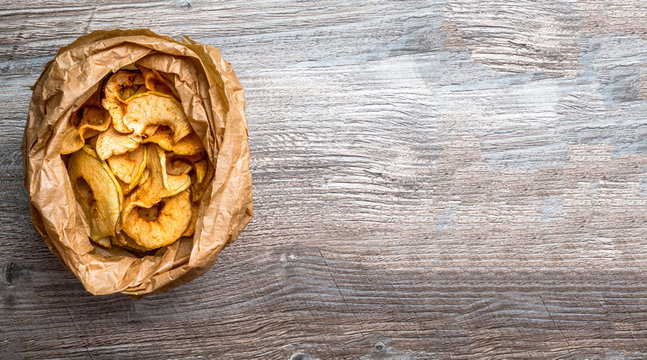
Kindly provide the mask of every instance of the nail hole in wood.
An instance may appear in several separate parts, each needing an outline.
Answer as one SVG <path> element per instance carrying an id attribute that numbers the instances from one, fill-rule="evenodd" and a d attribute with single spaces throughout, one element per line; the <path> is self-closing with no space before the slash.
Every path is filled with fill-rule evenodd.
<path id="1" fill-rule="evenodd" d="M 377 342 L 374 346 L 375 350 L 379 351 L 380 352 L 384 350 L 386 346 L 385 345 L 383 342 Z"/>
<path id="2" fill-rule="evenodd" d="M 299 352 L 292 354 L 289 359 L 290 360 L 311 360 L 310 356 L 307 354 Z"/>

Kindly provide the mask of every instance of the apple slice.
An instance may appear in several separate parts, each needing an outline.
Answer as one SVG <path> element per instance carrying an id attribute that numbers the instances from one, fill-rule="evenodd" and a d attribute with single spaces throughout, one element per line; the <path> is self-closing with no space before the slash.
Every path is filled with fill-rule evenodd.
<path id="1" fill-rule="evenodd" d="M 174 91 L 170 83 L 160 75 L 158 71 L 154 69 L 150 69 L 143 67 L 138 67 L 142 73 L 144 78 L 145 86 L 148 90 L 165 94 L 175 96 L 177 96 Z"/>
<path id="2" fill-rule="evenodd" d="M 165 151 L 159 147 L 156 147 L 158 151 L 158 156 L 160 160 L 160 164 L 162 173 L 162 177 L 165 190 L 166 190 L 162 196 L 163 197 L 167 197 L 175 195 L 184 190 L 188 188 L 191 184 L 191 177 L 186 173 L 182 173 L 178 175 L 172 175 L 167 172 L 166 166 L 167 164 Z"/>
<path id="3" fill-rule="evenodd" d="M 199 203 L 195 202 L 191 204 L 191 217 L 189 223 L 189 224 L 186 229 L 182 235 L 182 237 L 187 236 L 191 236 L 194 234 L 197 220 L 198 217 Z"/>
<path id="4" fill-rule="evenodd" d="M 134 150 L 120 155 L 115 155 L 108 158 L 107 162 L 113 173 L 120 182 L 124 194 L 129 193 L 138 183 L 146 167 L 146 146 L 141 146 Z"/>
<path id="5" fill-rule="evenodd" d="M 101 239 L 111 236 L 115 236 L 116 227 L 119 220 L 123 198 L 121 190 L 115 178 L 106 163 L 99 159 L 95 151 L 91 149 L 88 145 L 84 145 L 81 149 L 70 156 L 67 166 L 69 176 L 74 194 L 82 209 L 90 226 L 90 238 L 98 243 Z"/>
<path id="6" fill-rule="evenodd" d="M 106 130 L 110 125 L 110 115 L 102 108 L 94 106 L 86 106 L 74 113 L 70 119 L 71 127 L 66 130 L 63 136 L 63 142 L 61 154 L 70 154 L 82 148 L 86 139 L 90 138 Z"/>
<path id="7" fill-rule="evenodd" d="M 192 197 L 192 201 L 199 201 L 202 197 L 206 191 L 212 180 L 215 173 L 215 170 L 212 164 L 208 159 L 203 159 L 205 160 L 198 161 L 194 163 L 195 175 L 195 181 L 191 187 Z"/>
<path id="8" fill-rule="evenodd" d="M 122 222 L 122 230 L 131 237 L 141 246 L 149 250 L 161 247 L 172 243 L 182 236 L 190 221 L 191 204 L 189 191 L 185 190 L 171 197 L 163 197 L 168 193 L 164 185 L 163 170 L 160 154 L 164 151 L 154 144 L 147 144 L 147 168 L 149 172 L 148 179 L 138 187 L 125 201 Z"/>
<path id="9" fill-rule="evenodd" d="M 167 127 L 161 127 L 151 136 L 142 140 L 143 143 L 155 143 L 165 150 L 172 152 L 178 155 L 194 155 L 199 153 L 204 150 L 204 147 L 201 140 L 193 130 L 187 135 L 177 142 L 174 142 L 173 137 L 173 131 Z"/>
<path id="10" fill-rule="evenodd" d="M 96 147 L 96 151 L 99 157 L 104 160 L 116 155 L 120 155 L 136 149 L 139 147 L 142 138 L 133 134 L 124 134 L 117 131 L 114 127 L 110 127 L 107 131 L 101 133 L 97 138 Z"/>
<path id="11" fill-rule="evenodd" d="M 126 112 L 126 107 L 124 100 L 130 97 L 138 91 L 144 84 L 144 79 L 142 75 L 139 71 L 120 70 L 113 74 L 107 81 L 104 87 L 104 98 L 102 101 L 102 105 L 110 114 L 114 128 L 119 132 L 124 133 L 130 133 L 133 131 L 124 123 L 123 118 Z"/>
<path id="12" fill-rule="evenodd" d="M 176 143 L 193 131 L 183 110 L 182 106 L 176 99 L 169 95 L 153 92 L 149 92 L 130 97 L 126 102 L 126 111 L 123 120 L 124 124 L 136 134 L 141 135 L 144 133 L 146 127 L 152 125 L 162 125 L 167 126 L 172 130 L 173 134 L 172 139 Z"/>
<path id="13" fill-rule="evenodd" d="M 106 160 L 113 173 L 117 178 L 126 183 L 137 183 L 146 166 L 146 147 L 141 146 L 134 150 L 123 154 L 111 156 Z"/>

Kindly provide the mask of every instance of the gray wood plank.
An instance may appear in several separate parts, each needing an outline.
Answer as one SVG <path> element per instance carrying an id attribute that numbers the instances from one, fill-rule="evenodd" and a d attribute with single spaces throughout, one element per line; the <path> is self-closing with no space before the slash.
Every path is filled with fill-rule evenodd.
<path id="1" fill-rule="evenodd" d="M 643 69 L 647 63 L 647 12 L 641 2 L 607 1 L 522 1 L 432 0 L 415 2 L 138 1 L 14 2 L 0 5 L 0 200 L 0 358 L 137 358 L 400 359 L 529 359 L 558 358 L 639 359 L 647 357 L 647 121 Z M 176 37 L 184 35 L 218 47 L 235 68 L 246 91 L 256 217 L 205 276 L 171 291 L 137 301 L 121 295 L 94 297 L 84 292 L 79 282 L 60 265 L 31 227 L 27 197 L 23 188 L 19 146 L 31 94 L 29 88 L 57 49 L 91 30 L 144 27 Z"/>

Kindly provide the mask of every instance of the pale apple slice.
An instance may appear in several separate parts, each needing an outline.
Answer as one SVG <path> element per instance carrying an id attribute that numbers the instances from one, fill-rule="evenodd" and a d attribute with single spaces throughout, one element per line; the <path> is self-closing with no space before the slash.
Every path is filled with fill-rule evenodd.
<path id="1" fill-rule="evenodd" d="M 137 184 L 146 166 L 146 147 L 141 146 L 134 150 L 123 154 L 111 156 L 106 160 L 116 178 L 128 184 L 132 183 Z"/>
<path id="2" fill-rule="evenodd" d="M 104 160 L 116 155 L 120 155 L 136 149 L 139 147 L 141 141 L 141 137 L 134 134 L 124 134 L 117 131 L 114 127 L 110 127 L 107 131 L 103 132 L 97 137 L 96 148 L 97 153 L 102 160 Z"/>
<path id="3" fill-rule="evenodd" d="M 193 168 L 190 162 L 184 159 L 176 158 L 170 158 L 167 154 L 166 161 L 166 172 L 170 175 L 176 175 L 187 174 Z"/>
<path id="4" fill-rule="evenodd" d="M 107 129 L 110 125 L 110 115 L 104 109 L 94 106 L 87 106 L 75 112 L 70 119 L 71 126 L 62 134 L 63 140 L 61 154 L 69 154 L 79 150 L 83 147 L 85 140 L 94 136 Z"/>
<path id="5" fill-rule="evenodd" d="M 210 184 L 212 180 L 215 173 L 215 170 L 212 164 L 208 159 L 204 159 L 206 167 L 203 172 L 202 164 L 195 168 L 195 182 L 191 185 L 192 201 L 199 201 L 203 196 Z M 198 174 L 201 178 L 201 181 L 198 181 Z M 201 163 L 199 161 L 193 164 Z"/>
<path id="6" fill-rule="evenodd" d="M 182 236 L 193 236 L 195 229 L 198 216 L 199 207 L 199 203 L 195 202 L 191 204 L 191 217 L 188 225 Z"/>
<path id="7" fill-rule="evenodd" d="M 113 74 L 107 81 L 104 87 L 104 98 L 102 101 L 102 105 L 110 114 L 114 128 L 119 132 L 124 133 L 131 133 L 133 130 L 124 123 L 123 118 L 126 112 L 126 107 L 124 100 L 130 97 L 138 91 L 144 84 L 144 79 L 142 75 L 139 71 L 120 70 Z"/>
<path id="8" fill-rule="evenodd" d="M 120 216 L 123 195 L 117 182 L 106 163 L 99 159 L 95 151 L 85 144 L 81 149 L 70 156 L 67 166 L 69 176 L 74 194 L 82 209 L 90 226 L 90 238 L 95 241 L 111 236 L 115 236 L 115 232 Z"/>
<path id="9" fill-rule="evenodd" d="M 99 133 L 107 130 L 111 123 L 111 118 L 109 113 L 105 109 L 95 106 L 87 106 L 82 109 L 82 117 L 78 127 L 79 134 L 84 139 L 89 138 Z"/>
<path id="10" fill-rule="evenodd" d="M 60 153 L 65 155 L 73 153 L 80 150 L 84 146 L 84 141 L 79 134 L 78 130 L 75 126 L 71 126 L 64 130 L 62 136 L 62 143 Z"/>
<path id="11" fill-rule="evenodd" d="M 201 183 L 202 183 L 206 175 L 208 164 L 207 166 L 208 160 L 204 159 L 193 163 L 193 167 L 195 171 L 196 175 L 196 183 L 200 184 Z"/>
<path id="12" fill-rule="evenodd" d="M 181 104 L 171 96 L 164 94 L 151 92 L 137 95 L 130 98 L 126 101 L 126 112 L 123 118 L 124 124 L 136 134 L 140 135 L 144 133 L 146 127 L 152 125 L 162 125 L 167 126 L 172 130 L 173 134 L 172 138 L 175 143 L 191 133 L 192 129 L 184 112 Z"/>
<path id="13" fill-rule="evenodd" d="M 160 75 L 158 71 L 154 69 L 149 69 L 141 66 L 137 68 L 139 68 L 144 78 L 145 86 L 148 90 L 173 96 L 177 96 L 173 90 L 171 85 Z"/>
<path id="14" fill-rule="evenodd" d="M 153 135 L 142 140 L 143 143 L 155 143 L 165 150 L 172 152 L 178 155 L 193 155 L 198 154 L 204 150 L 204 147 L 201 140 L 193 130 L 187 135 L 177 142 L 174 142 L 173 137 L 173 131 L 167 127 L 160 127 Z"/>
<path id="15" fill-rule="evenodd" d="M 166 166 L 167 163 L 166 158 L 166 154 L 164 150 L 157 146 L 158 156 L 160 160 L 160 164 L 161 168 L 164 187 L 166 191 L 161 197 L 167 197 L 175 195 L 184 190 L 188 188 L 191 184 L 191 177 L 186 173 L 182 173 L 178 175 L 172 175 L 167 173 Z"/>
<path id="16" fill-rule="evenodd" d="M 111 238 L 113 245 L 119 246 L 127 250 L 133 251 L 140 254 L 148 251 L 147 249 L 139 245 L 129 236 L 123 232 L 117 234 L 116 238 Z"/>

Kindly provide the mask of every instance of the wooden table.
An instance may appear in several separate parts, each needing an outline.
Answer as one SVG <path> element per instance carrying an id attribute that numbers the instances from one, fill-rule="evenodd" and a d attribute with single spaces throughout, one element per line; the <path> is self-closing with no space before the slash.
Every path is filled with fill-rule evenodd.
<path id="1" fill-rule="evenodd" d="M 641 359 L 647 357 L 647 81 L 647 4 L 640 1 L 437 0 L 393 2 L 316 1 L 129 1 L 18 1 L 0 4 L 0 275 L 0 359 L 28 358 L 395 359 Z M 255 204 L 255 219 L 205 276 L 173 290 L 137 301 L 122 295 L 92 297 L 49 251 L 32 228 L 22 178 L 20 143 L 31 93 L 29 88 L 59 47 L 94 29 L 146 27 L 176 37 L 184 35 L 217 47 L 233 65 L 246 91 Z"/>

